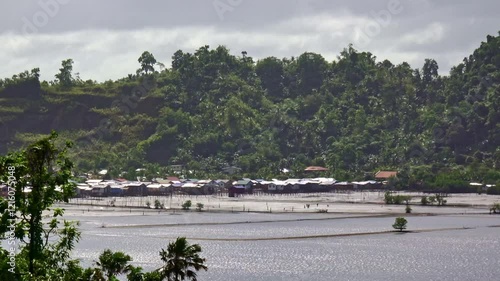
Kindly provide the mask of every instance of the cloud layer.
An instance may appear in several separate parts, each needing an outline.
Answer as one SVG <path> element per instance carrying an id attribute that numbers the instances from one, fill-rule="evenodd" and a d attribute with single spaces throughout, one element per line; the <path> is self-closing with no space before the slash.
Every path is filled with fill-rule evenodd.
<path id="1" fill-rule="evenodd" d="M 420 67 L 426 57 L 438 60 L 442 74 L 446 74 L 452 66 L 459 63 L 484 41 L 488 34 L 497 35 L 500 24 L 500 1 L 486 0 L 476 3 L 471 1 L 389 0 L 361 1 L 294 0 L 258 1 L 243 0 L 129 1 L 118 1 L 38 0 L 34 1 L 5 1 L 0 4 L 0 58 L 3 66 L 0 70 L 0 77 L 9 77 L 16 73 L 40 66 L 43 79 L 52 80 L 63 59 L 72 58 L 75 62 L 74 71 L 80 73 L 81 78 L 101 81 L 120 78 L 135 72 L 139 65 L 137 59 L 143 51 L 147 50 L 153 53 L 158 60 L 169 66 L 171 56 L 176 50 L 193 51 L 203 45 L 226 45 L 235 55 L 245 51 L 256 59 L 268 56 L 284 57 L 297 56 L 306 51 L 318 52 L 331 61 L 351 42 L 355 48 L 372 52 L 379 60 L 388 59 L 396 64 L 407 60 L 414 68 Z"/>

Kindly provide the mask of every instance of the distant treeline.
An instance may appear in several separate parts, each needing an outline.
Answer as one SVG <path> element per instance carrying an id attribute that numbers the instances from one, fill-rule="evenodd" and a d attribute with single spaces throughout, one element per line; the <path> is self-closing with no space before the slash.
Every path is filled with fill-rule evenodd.
<path id="1" fill-rule="evenodd" d="M 328 61 L 319 54 L 307 52 L 297 57 L 283 58 L 269 57 L 256 61 L 245 52 L 238 56 L 231 55 L 227 47 L 219 46 L 214 49 L 204 46 L 192 53 L 177 51 L 172 58 L 172 67 L 166 68 L 147 51 L 138 60 L 140 69 L 121 80 L 99 83 L 81 78 L 73 72 L 73 60 L 65 60 L 54 81 L 39 81 L 39 68 L 0 81 L 0 152 L 4 153 L 55 129 L 64 138 L 73 140 L 76 145 L 71 154 L 80 172 L 108 169 L 110 178 L 121 176 L 132 179 L 138 175 L 136 168 L 145 168 L 146 177 L 169 174 L 168 165 L 183 164 L 188 177 L 217 178 L 224 167 L 235 166 L 242 170 L 238 175 L 253 178 L 304 177 L 303 168 L 310 165 L 327 166 L 331 172 L 321 175 L 343 180 L 358 180 L 371 178 L 369 174 L 380 169 L 399 170 L 399 178 L 392 183 L 395 187 L 408 187 L 417 189 L 469 189 L 471 180 L 491 185 L 500 183 L 500 36 L 488 36 L 478 49 L 451 70 L 448 76 L 439 76 L 437 61 L 425 58 L 422 69 L 413 69 L 407 62 L 396 65 L 387 60 L 377 61 L 373 54 L 356 50 L 351 46 L 346 47 L 334 61 Z M 282 175 L 282 168 L 290 169 L 290 173 Z"/>

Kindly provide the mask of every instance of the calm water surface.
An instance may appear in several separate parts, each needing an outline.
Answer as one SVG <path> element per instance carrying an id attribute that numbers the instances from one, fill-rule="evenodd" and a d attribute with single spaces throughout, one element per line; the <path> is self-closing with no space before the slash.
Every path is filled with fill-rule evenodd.
<path id="1" fill-rule="evenodd" d="M 400 234 L 396 233 L 343 237 L 282 240 L 251 240 L 258 238 L 273 238 L 383 231 L 390 230 L 395 217 L 357 218 L 338 219 L 338 215 L 262 214 L 191 214 L 178 215 L 122 216 L 104 216 L 94 217 L 80 216 L 68 217 L 82 221 L 82 239 L 75 252 L 75 257 L 81 259 L 85 265 L 90 265 L 105 248 L 123 251 L 134 257 L 135 264 L 150 270 L 160 266 L 158 251 L 178 236 L 187 236 L 191 242 L 201 244 L 210 271 L 200 273 L 200 280 L 270 281 L 339 280 L 500 280 L 500 227 L 500 216 L 454 216 L 408 217 L 409 230 L 460 228 L 455 230 Z M 248 222 L 252 223 L 209 225 L 190 225 L 151 227 L 102 228 L 103 222 L 106 226 L 166 224 Z M 297 220 L 306 218 L 318 220 Z M 247 240 L 234 241 L 242 238 Z"/>

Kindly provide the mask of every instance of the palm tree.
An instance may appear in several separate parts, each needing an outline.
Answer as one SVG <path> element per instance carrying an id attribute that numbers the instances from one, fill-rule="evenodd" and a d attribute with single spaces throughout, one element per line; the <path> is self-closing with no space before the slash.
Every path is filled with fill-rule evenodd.
<path id="1" fill-rule="evenodd" d="M 144 279 L 144 275 L 142 267 L 138 267 L 130 266 L 129 268 L 130 270 L 127 276 L 127 280 L 130 281 L 143 281 Z"/>
<path id="2" fill-rule="evenodd" d="M 127 263 L 133 260 L 129 255 L 127 255 L 122 252 L 113 252 L 107 248 L 99 257 L 99 261 L 95 263 L 101 267 L 106 276 L 108 281 L 117 275 L 126 273 L 130 272 L 131 266 Z"/>
<path id="3" fill-rule="evenodd" d="M 178 237 L 175 242 L 169 243 L 166 252 L 163 248 L 160 253 L 161 260 L 164 262 L 164 266 L 158 270 L 162 276 L 162 280 L 173 281 L 179 281 L 184 280 L 197 281 L 197 273 L 195 272 L 202 269 L 206 271 L 207 267 L 204 265 L 205 259 L 200 257 L 199 254 L 202 250 L 198 244 L 189 245 L 185 237 Z"/>

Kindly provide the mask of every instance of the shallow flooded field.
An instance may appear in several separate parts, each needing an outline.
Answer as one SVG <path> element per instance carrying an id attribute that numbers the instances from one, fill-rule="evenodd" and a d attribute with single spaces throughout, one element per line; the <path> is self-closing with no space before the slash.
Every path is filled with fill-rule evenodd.
<path id="1" fill-rule="evenodd" d="M 331 214 L 295 214 L 209 213 L 157 214 L 126 216 L 117 215 L 95 217 L 75 214 L 67 218 L 81 220 L 82 238 L 74 255 L 89 266 L 105 248 L 127 252 L 134 258 L 134 263 L 150 270 L 160 266 L 158 251 L 178 236 L 187 236 L 190 242 L 201 244 L 209 270 L 200 274 L 200 280 L 270 281 L 341 280 L 498 280 L 500 273 L 498 258 L 500 251 L 500 216 L 488 215 L 440 216 L 408 216 L 408 230 L 416 231 L 411 233 L 385 233 L 337 237 L 333 235 L 390 231 L 395 217 L 348 217 Z"/>

